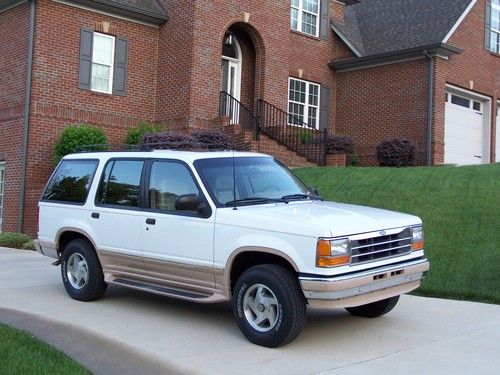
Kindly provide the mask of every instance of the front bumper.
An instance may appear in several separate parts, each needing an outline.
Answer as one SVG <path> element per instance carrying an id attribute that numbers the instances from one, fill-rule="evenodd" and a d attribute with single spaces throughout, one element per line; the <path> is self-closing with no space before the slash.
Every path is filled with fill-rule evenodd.
<path id="1" fill-rule="evenodd" d="M 409 292 L 419 287 L 421 281 L 431 265 L 425 257 L 417 260 L 413 260 L 349 274 L 330 277 L 320 276 L 301 276 L 299 279 L 303 292 L 311 307 L 329 308 L 336 307 L 353 307 L 373 302 Z"/>

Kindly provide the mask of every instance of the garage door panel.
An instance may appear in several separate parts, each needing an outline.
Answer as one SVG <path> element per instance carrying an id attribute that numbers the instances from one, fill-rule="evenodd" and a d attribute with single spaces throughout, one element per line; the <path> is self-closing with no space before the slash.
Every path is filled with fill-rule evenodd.
<path id="1" fill-rule="evenodd" d="M 473 109 L 464 107 L 450 103 L 446 103 L 445 110 L 445 163 L 462 165 L 473 164 L 481 164 L 485 162 L 483 159 L 484 135 L 484 120 L 482 115 Z"/>

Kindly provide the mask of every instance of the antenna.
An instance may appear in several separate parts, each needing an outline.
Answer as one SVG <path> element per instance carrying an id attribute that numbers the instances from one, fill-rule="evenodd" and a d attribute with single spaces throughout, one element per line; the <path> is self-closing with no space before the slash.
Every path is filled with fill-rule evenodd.
<path id="1" fill-rule="evenodd" d="M 233 210 L 237 210 L 236 201 L 236 181 L 235 162 L 235 152 L 233 148 L 232 153 L 232 163 L 233 181 L 233 201 L 234 207 L 233 205 Z"/>

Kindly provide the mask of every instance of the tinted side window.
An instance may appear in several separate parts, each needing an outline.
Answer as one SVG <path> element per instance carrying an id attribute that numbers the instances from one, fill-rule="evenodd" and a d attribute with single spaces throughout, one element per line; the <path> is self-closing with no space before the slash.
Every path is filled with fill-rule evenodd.
<path id="1" fill-rule="evenodd" d="M 101 204 L 130 207 L 139 207 L 140 187 L 141 176 L 144 162 L 139 160 L 118 160 L 108 163 L 103 173 L 96 203 Z"/>
<path id="2" fill-rule="evenodd" d="M 48 184 L 42 196 L 42 200 L 65 202 L 79 204 L 84 204 L 86 200 L 91 183 L 98 164 L 98 160 L 63 160 L 59 165 Z"/>
<path id="3" fill-rule="evenodd" d="M 166 161 L 156 161 L 152 163 L 149 188 L 149 208 L 157 210 L 168 211 L 175 211 L 175 201 L 179 195 L 195 194 L 199 196 L 200 192 L 193 179 L 188 169 L 185 165 L 178 163 Z"/>

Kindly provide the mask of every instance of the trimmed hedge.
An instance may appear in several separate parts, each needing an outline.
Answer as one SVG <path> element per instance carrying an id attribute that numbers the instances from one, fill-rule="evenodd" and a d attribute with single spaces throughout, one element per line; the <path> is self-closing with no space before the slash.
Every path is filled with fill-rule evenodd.
<path id="1" fill-rule="evenodd" d="M 90 145 L 100 145 L 93 148 L 96 151 L 102 151 L 106 150 L 107 139 L 105 134 L 102 129 L 85 124 L 71 124 L 63 130 L 55 145 L 54 152 L 54 157 L 56 164 L 66 155 L 76 152 L 79 146 Z"/>
<path id="2" fill-rule="evenodd" d="M 199 149 L 200 146 L 194 137 L 186 134 L 173 131 L 166 131 L 168 132 L 154 133 L 147 133 L 143 135 L 139 145 L 143 148 L 179 150 L 186 150 Z"/>
<path id="3" fill-rule="evenodd" d="M 327 153 L 332 154 L 346 154 L 346 164 L 349 165 L 354 166 L 358 164 L 358 156 L 356 152 L 354 141 L 351 137 L 347 136 L 338 135 L 330 134 L 327 141 Z"/>
<path id="4" fill-rule="evenodd" d="M 203 148 L 210 150 L 230 150 L 234 149 L 233 141 L 231 137 L 219 131 L 213 130 L 200 130 L 192 133 L 191 135 L 199 144 Z"/>
<path id="5" fill-rule="evenodd" d="M 157 133 L 161 132 L 165 130 L 163 126 L 146 121 L 140 121 L 135 127 L 128 129 L 127 134 L 125 141 L 126 145 L 134 146 L 138 144 L 146 133 Z"/>
<path id="6" fill-rule="evenodd" d="M 416 161 L 416 146 L 410 140 L 396 138 L 394 139 L 386 140 L 379 143 L 376 148 L 378 161 L 381 167 L 401 167 L 414 166 Z"/>
<path id="7" fill-rule="evenodd" d="M 5 232 L 0 234 L 0 247 L 4 247 L 21 249 L 25 246 L 28 247 L 28 243 L 32 241 L 30 237 L 24 234 L 20 233 L 13 233 Z"/>

